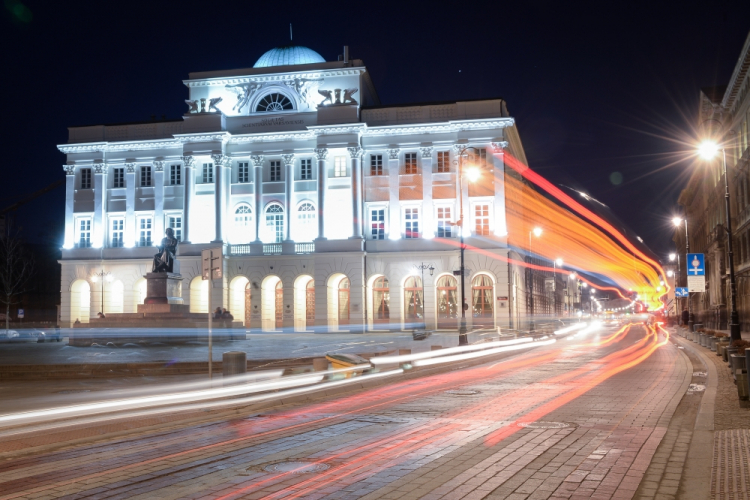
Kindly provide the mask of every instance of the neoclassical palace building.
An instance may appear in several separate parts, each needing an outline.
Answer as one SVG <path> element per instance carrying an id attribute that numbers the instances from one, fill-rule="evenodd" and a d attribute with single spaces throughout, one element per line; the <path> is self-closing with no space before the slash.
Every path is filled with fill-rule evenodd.
<path id="1" fill-rule="evenodd" d="M 62 324 L 86 323 L 98 313 L 136 313 L 146 294 L 144 274 L 150 272 L 154 253 L 167 228 L 172 228 L 180 242 L 177 252 L 183 299 L 192 312 L 207 312 L 209 292 L 213 306 L 224 306 L 249 329 L 300 331 L 324 326 L 333 331 L 367 331 L 424 324 L 428 328 L 456 329 L 460 314 L 459 215 L 463 206 L 465 240 L 467 245 L 465 281 L 469 327 L 516 327 L 525 314 L 524 272 L 507 261 L 511 254 L 506 227 L 504 154 L 526 161 L 515 124 L 502 99 L 382 106 L 363 61 L 344 56 L 331 63 L 309 48 L 290 46 L 267 51 L 252 68 L 193 73 L 183 82 L 188 91 L 187 111 L 181 120 L 69 128 L 69 143 L 57 147 L 65 156 L 66 191 L 64 248 L 62 254 Z M 223 277 L 210 287 L 201 274 L 201 250 L 223 248 Z M 458 179 L 459 164 L 479 168 L 479 179 Z"/>

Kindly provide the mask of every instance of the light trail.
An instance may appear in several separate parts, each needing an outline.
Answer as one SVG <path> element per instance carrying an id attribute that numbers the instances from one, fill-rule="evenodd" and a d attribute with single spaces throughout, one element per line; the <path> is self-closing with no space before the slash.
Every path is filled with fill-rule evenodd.
<path id="1" fill-rule="evenodd" d="M 533 342 L 533 339 L 529 337 L 521 338 L 497 341 L 487 342 L 471 345 L 454 347 L 405 355 L 378 356 L 374 357 L 369 360 L 373 365 L 386 364 L 403 363 L 448 355 L 489 349 L 494 347 L 509 346 L 520 344 L 527 344 Z M 531 347 L 527 345 L 523 347 Z"/>

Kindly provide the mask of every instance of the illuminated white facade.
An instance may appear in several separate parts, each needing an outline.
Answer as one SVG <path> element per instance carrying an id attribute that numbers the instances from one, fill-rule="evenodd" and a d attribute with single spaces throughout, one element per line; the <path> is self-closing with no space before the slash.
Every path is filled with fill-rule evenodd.
<path id="1" fill-rule="evenodd" d="M 269 50 L 252 69 L 193 73 L 184 82 L 189 92 L 188 111 L 181 120 L 70 128 L 69 142 L 58 147 L 66 156 L 65 238 L 62 259 L 62 323 L 85 322 L 102 310 L 101 289 L 104 285 L 104 313 L 134 313 L 146 294 L 144 278 L 166 227 L 172 227 L 181 241 L 177 252 L 185 302 L 193 312 L 205 312 L 209 287 L 200 274 L 200 253 L 203 248 L 223 247 L 225 256 L 224 278 L 213 283 L 212 304 L 225 307 L 249 328 L 305 330 L 317 326 L 345 332 L 409 327 L 423 323 L 429 328 L 456 328 L 460 287 L 458 255 L 458 150 L 470 145 L 472 157 L 464 157 L 464 163 L 479 164 L 483 173 L 475 184 L 464 179 L 462 196 L 465 219 L 468 325 L 516 327 L 525 306 L 521 271 L 509 264 L 505 212 L 504 153 L 526 160 L 514 123 L 501 99 L 388 107 L 380 104 L 366 68 L 360 60 L 325 61 L 310 49 L 297 47 Z M 93 274 L 102 270 L 111 274 L 103 282 Z"/>

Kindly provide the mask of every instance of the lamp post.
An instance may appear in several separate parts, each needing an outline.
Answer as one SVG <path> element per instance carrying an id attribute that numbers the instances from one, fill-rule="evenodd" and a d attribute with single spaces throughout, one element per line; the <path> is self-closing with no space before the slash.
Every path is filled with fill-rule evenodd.
<path id="1" fill-rule="evenodd" d="M 531 332 L 535 331 L 535 327 L 534 318 L 535 312 L 534 287 L 535 289 L 533 268 L 529 265 L 530 287 L 529 301 L 530 309 L 530 318 L 529 331 Z M 532 257 L 531 258 L 532 237 L 531 239 L 532 234 L 537 237 L 540 237 L 542 233 L 542 229 L 539 227 L 534 227 L 529 233 L 529 263 L 531 263 Z"/>
<path id="2" fill-rule="evenodd" d="M 113 277 L 110 272 L 106 272 L 102 269 L 99 273 L 94 273 L 91 278 L 92 282 L 96 283 L 100 279 L 102 280 L 101 287 L 101 312 L 104 316 L 104 281 L 112 282 Z"/>
<path id="3" fill-rule="evenodd" d="M 461 284 L 460 288 L 461 292 L 461 317 L 459 329 L 459 345 L 468 345 L 466 322 L 466 311 L 468 307 L 465 296 L 465 262 L 464 255 L 465 251 L 464 238 L 463 194 L 463 159 L 468 150 L 473 150 L 479 156 L 479 149 L 471 146 L 465 146 L 458 149 L 457 156 L 458 169 L 459 191 L 458 196 L 460 209 L 457 224 L 460 229 L 460 264 Z M 480 173 L 478 168 L 474 167 L 467 172 L 467 176 L 470 182 L 476 181 L 479 177 Z"/>
<path id="4" fill-rule="evenodd" d="M 725 200 L 727 243 L 729 267 L 730 279 L 730 304 L 731 308 L 730 317 L 730 338 L 732 342 L 741 339 L 740 327 L 738 313 L 736 307 L 736 284 L 733 253 L 733 240 L 728 179 L 726 157 L 726 152 L 724 147 L 716 142 L 711 140 L 706 140 L 699 145 L 698 152 L 703 158 L 709 160 L 714 158 L 721 151 L 723 173 L 725 182 Z"/>
<path id="5" fill-rule="evenodd" d="M 688 294 L 686 298 L 687 301 L 689 318 L 688 325 L 689 331 L 693 331 L 694 320 L 694 316 L 691 310 L 690 291 L 688 286 Z M 685 217 L 684 221 L 686 244 L 686 263 L 687 261 L 687 255 L 690 251 L 688 233 L 688 224 L 687 217 Z M 675 227 L 679 227 L 683 224 L 683 219 L 677 217 L 673 218 L 673 223 Z"/>
<path id="6" fill-rule="evenodd" d="M 422 294 L 423 294 L 422 299 L 422 304 L 423 312 L 422 310 L 424 327 L 426 330 L 426 322 L 424 321 L 425 317 L 424 306 L 425 294 L 424 289 L 425 291 L 424 278 L 424 271 L 425 269 L 429 270 L 430 276 L 434 276 L 433 275 L 435 268 L 430 264 L 426 264 L 422 263 L 419 265 L 415 265 L 416 269 L 419 269 L 421 272 Z"/>

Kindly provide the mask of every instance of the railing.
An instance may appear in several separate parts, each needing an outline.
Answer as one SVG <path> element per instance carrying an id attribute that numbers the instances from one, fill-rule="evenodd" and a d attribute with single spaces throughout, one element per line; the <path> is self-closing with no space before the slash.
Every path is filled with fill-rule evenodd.
<path id="1" fill-rule="evenodd" d="M 278 255 L 282 253 L 282 245 L 280 244 L 264 244 L 263 247 L 263 254 L 266 255 Z"/>
<path id="2" fill-rule="evenodd" d="M 251 245 L 247 244 L 239 244 L 237 245 L 230 245 L 230 255 L 251 255 Z"/>
<path id="3" fill-rule="evenodd" d="M 295 243 L 295 254 L 309 254 L 315 252 L 315 242 L 309 242 L 307 243 Z"/>

